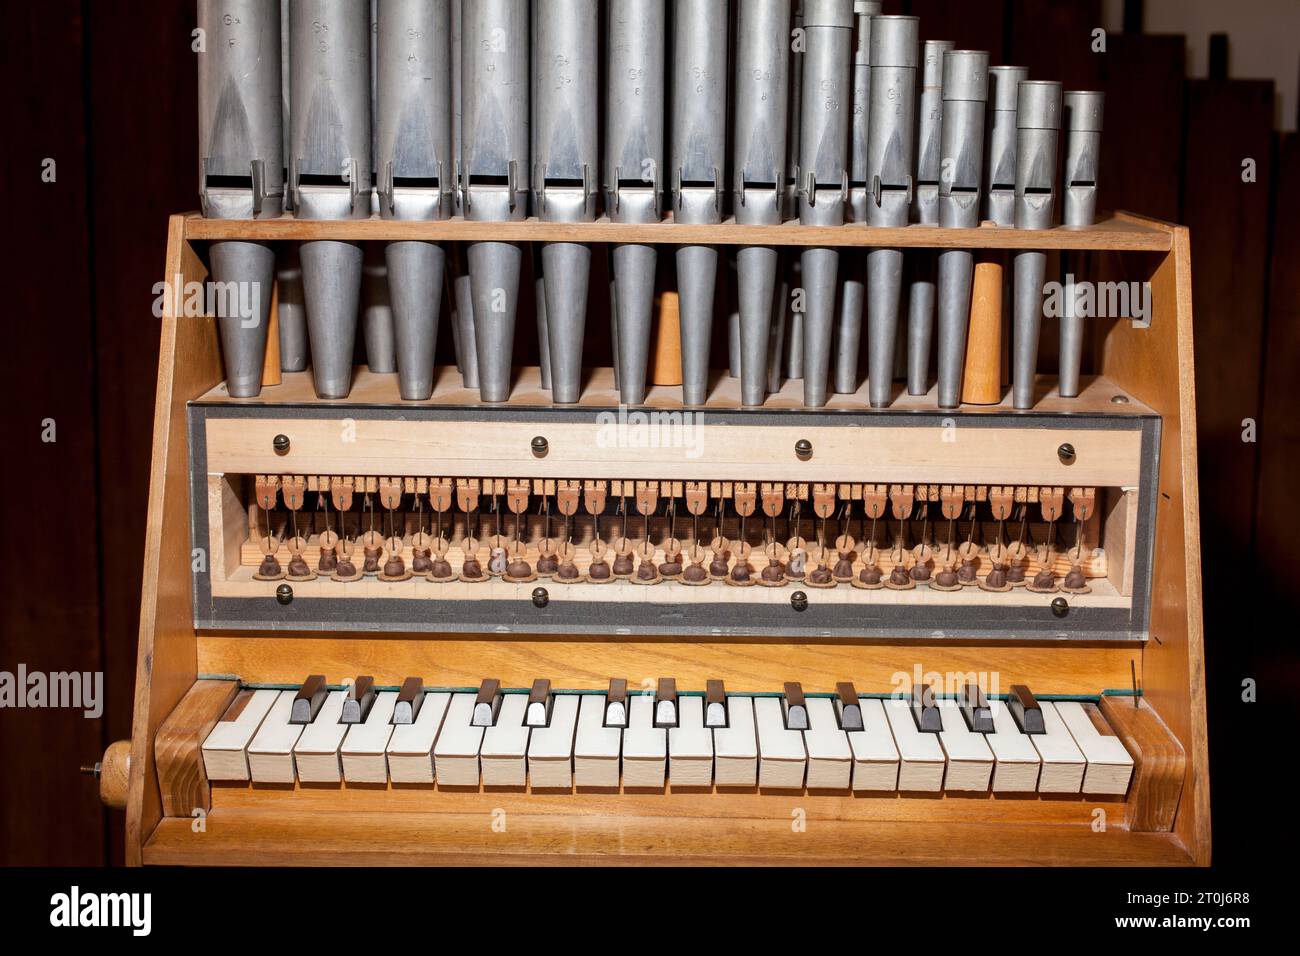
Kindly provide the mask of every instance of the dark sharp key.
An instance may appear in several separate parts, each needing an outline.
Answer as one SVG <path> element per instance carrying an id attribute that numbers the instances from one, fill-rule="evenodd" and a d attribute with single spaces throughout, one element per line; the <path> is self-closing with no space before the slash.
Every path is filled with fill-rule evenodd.
<path id="1" fill-rule="evenodd" d="M 1023 733 L 1031 735 L 1046 733 L 1044 720 L 1041 708 L 1026 685 L 1018 684 L 1011 686 L 1007 704 L 1017 725 Z"/>
<path id="2" fill-rule="evenodd" d="M 677 691 L 674 678 L 659 678 L 656 693 L 653 725 L 657 728 L 664 729 L 678 727 Z"/>
<path id="3" fill-rule="evenodd" d="M 787 729 L 805 731 L 809 729 L 809 722 L 805 700 L 801 684 L 794 682 L 787 682 L 784 686 L 783 706 Z"/>
<path id="4" fill-rule="evenodd" d="M 607 695 L 604 726 L 611 728 L 628 728 L 628 718 L 627 683 L 625 679 L 613 678 L 610 682 Z"/>
<path id="5" fill-rule="evenodd" d="M 290 724 L 310 724 L 315 718 L 328 695 L 325 677 L 321 675 L 310 675 L 301 687 L 292 705 Z"/>
<path id="6" fill-rule="evenodd" d="M 977 684 L 967 683 L 961 690 L 958 700 L 958 704 L 969 729 L 976 733 L 987 734 L 995 731 L 992 712 L 985 696 Z"/>
<path id="7" fill-rule="evenodd" d="M 553 701 L 550 681 L 545 679 L 536 679 L 533 684 L 530 693 L 524 722 L 526 727 L 537 728 L 549 726 Z"/>
<path id="8" fill-rule="evenodd" d="M 493 679 L 485 679 L 482 683 L 478 692 L 473 712 L 472 726 L 479 727 L 490 727 L 495 725 L 502 699 L 499 680 Z"/>
<path id="9" fill-rule="evenodd" d="M 414 723 L 418 716 L 425 697 L 423 681 L 417 677 L 408 677 L 403 683 L 399 692 L 392 719 L 393 725 L 409 725 Z"/>
<path id="10" fill-rule="evenodd" d="M 723 680 L 708 680 L 706 686 L 706 696 L 704 726 L 711 729 L 724 728 L 728 727 L 728 719 L 725 690 Z"/>
<path id="11" fill-rule="evenodd" d="M 836 687 L 837 696 L 836 707 L 839 716 L 841 729 L 847 732 L 865 730 L 859 698 L 853 684 L 849 682 L 839 682 Z"/>
<path id="12" fill-rule="evenodd" d="M 367 676 L 358 676 L 355 682 L 349 689 L 343 705 L 339 722 L 343 724 L 359 724 L 365 722 L 376 697 L 373 677 Z"/>
<path id="13" fill-rule="evenodd" d="M 922 685 L 919 689 L 914 686 L 911 696 L 911 709 L 918 731 L 925 733 L 939 733 L 942 729 L 942 722 L 932 686 Z"/>

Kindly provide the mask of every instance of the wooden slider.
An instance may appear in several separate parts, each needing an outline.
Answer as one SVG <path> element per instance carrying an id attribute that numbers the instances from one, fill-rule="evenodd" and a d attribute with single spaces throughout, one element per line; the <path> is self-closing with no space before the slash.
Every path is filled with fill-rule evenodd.
<path id="1" fill-rule="evenodd" d="M 316 717 L 328 694 L 325 677 L 321 675 L 311 675 L 304 682 L 293 701 L 289 724 L 302 725 L 310 724 Z"/>
<path id="2" fill-rule="evenodd" d="M 935 695 L 932 686 L 922 684 L 919 688 L 914 686 L 910 698 L 910 710 L 918 731 L 925 733 L 940 733 L 942 729 L 942 718 L 937 706 Z"/>
<path id="3" fill-rule="evenodd" d="M 1021 732 L 1030 735 L 1046 734 L 1043 712 L 1027 685 L 1017 684 L 1011 686 L 1007 700 L 1008 708 Z"/>
<path id="4" fill-rule="evenodd" d="M 967 683 L 962 688 L 958 697 L 958 706 L 969 729 L 973 732 L 981 734 L 994 733 L 994 722 L 992 712 L 985 696 L 977 684 Z"/>
<path id="5" fill-rule="evenodd" d="M 661 729 L 673 728 L 678 725 L 677 691 L 674 678 L 660 678 L 656 689 L 653 727 Z"/>
<path id="6" fill-rule="evenodd" d="M 782 702 L 786 729 L 804 731 L 809 729 L 809 720 L 806 702 L 800 682 L 786 682 L 784 686 L 784 694 Z"/>
<path id="7" fill-rule="evenodd" d="M 853 684 L 849 682 L 839 682 L 836 686 L 836 695 L 835 706 L 841 729 L 847 732 L 862 731 L 864 727 L 861 705 L 857 692 Z"/>
<path id="8" fill-rule="evenodd" d="M 706 684 L 704 727 L 712 729 L 728 727 L 728 719 L 726 697 L 723 680 L 709 679 Z"/>
<path id="9" fill-rule="evenodd" d="M 407 677 L 400 688 L 393 712 L 393 724 L 401 726 L 414 724 L 417 720 L 425 698 L 424 687 L 422 679 L 418 677 Z"/>
<path id="10" fill-rule="evenodd" d="M 471 725 L 475 727 L 486 728 L 494 725 L 501 707 L 502 699 L 500 688 L 500 681 L 496 679 L 484 679 L 481 684 L 475 700 Z"/>
<path id="11" fill-rule="evenodd" d="M 369 714 L 376 697 L 376 692 L 374 686 L 374 678 L 370 676 L 358 676 L 348 691 L 343 704 L 339 722 L 345 724 L 360 724 L 364 722 Z"/>
<path id="12" fill-rule="evenodd" d="M 603 723 L 605 727 L 626 729 L 628 725 L 627 684 L 625 679 L 611 678 L 606 696 Z"/>
<path id="13" fill-rule="evenodd" d="M 981 254 L 977 259 L 974 271 L 973 288 L 963 380 L 962 403 L 976 405 L 993 405 L 1001 402 L 1002 327 L 1004 267 L 1002 253 L 994 251 Z"/>
<path id="14" fill-rule="evenodd" d="M 527 728 L 543 728 L 548 726 L 550 722 L 554 698 L 551 692 L 551 682 L 546 679 L 536 679 L 533 684 L 529 695 L 524 723 Z"/>

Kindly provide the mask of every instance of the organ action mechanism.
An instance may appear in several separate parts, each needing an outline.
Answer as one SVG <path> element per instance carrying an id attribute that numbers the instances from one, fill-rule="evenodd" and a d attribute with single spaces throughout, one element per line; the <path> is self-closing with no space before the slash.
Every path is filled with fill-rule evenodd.
<path id="1" fill-rule="evenodd" d="M 213 316 L 164 315 L 134 729 L 101 763 L 107 801 L 123 805 L 133 863 L 638 862 L 1207 863 L 1210 856 L 1187 230 L 1126 213 L 1097 214 L 1103 99 L 964 49 L 943 23 L 889 15 L 864 0 L 199 0 L 200 211 L 170 220 L 168 281 L 213 284 Z M 1052 282 L 1137 282 L 1151 303 L 1144 315 L 1097 318 L 1047 309 Z M 509 812 L 510 839 L 484 844 L 478 813 Z M 811 824 L 790 834 L 792 799 Z"/>

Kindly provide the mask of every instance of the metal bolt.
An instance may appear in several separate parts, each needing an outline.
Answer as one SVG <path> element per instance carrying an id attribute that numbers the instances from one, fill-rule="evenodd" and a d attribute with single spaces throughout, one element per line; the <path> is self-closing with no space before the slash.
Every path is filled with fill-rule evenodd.
<path id="1" fill-rule="evenodd" d="M 1129 399 L 1126 395 L 1118 394 L 1110 399 L 1111 403 L 1117 405 L 1124 405 L 1129 403 Z"/>
<path id="2" fill-rule="evenodd" d="M 548 590 L 544 587 L 538 587 L 532 591 L 532 602 L 536 608 L 543 609 L 549 604 L 549 595 Z"/>
<path id="3" fill-rule="evenodd" d="M 290 449 L 290 440 L 288 436 L 281 434 L 273 438 L 273 447 L 276 453 L 280 455 L 286 455 Z"/>
<path id="4" fill-rule="evenodd" d="M 1069 443 L 1064 443 L 1058 447 L 1058 457 L 1062 464 L 1068 466 L 1073 464 L 1076 460 L 1077 456 L 1076 451 L 1073 445 Z"/>
<path id="5" fill-rule="evenodd" d="M 549 451 L 549 442 L 544 436 L 538 436 L 532 439 L 531 446 L 532 452 L 538 459 L 546 457 Z"/>
<path id="6" fill-rule="evenodd" d="M 803 590 L 793 592 L 791 596 L 791 608 L 797 612 L 802 612 L 806 610 L 809 604 L 807 595 Z"/>
<path id="7" fill-rule="evenodd" d="M 807 461 L 811 459 L 813 452 L 813 448 L 811 442 L 805 439 L 799 439 L 795 445 L 795 453 L 798 459 L 802 461 Z"/>
<path id="8" fill-rule="evenodd" d="M 1069 605 L 1067 600 L 1062 597 L 1056 597 L 1051 604 L 1051 610 L 1055 617 L 1060 618 L 1066 617 L 1069 611 Z"/>
<path id="9" fill-rule="evenodd" d="M 280 605 L 286 606 L 293 602 L 294 595 L 292 587 L 287 584 L 281 584 L 276 591 L 276 598 Z"/>

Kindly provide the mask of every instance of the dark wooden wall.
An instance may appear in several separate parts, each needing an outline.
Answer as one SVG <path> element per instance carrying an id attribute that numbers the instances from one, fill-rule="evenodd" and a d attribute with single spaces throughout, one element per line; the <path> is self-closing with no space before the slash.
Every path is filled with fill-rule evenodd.
<path id="1" fill-rule="evenodd" d="M 0 669 L 103 670 L 108 700 L 100 722 L 65 711 L 0 711 L 0 864 L 113 862 L 121 859 L 121 816 L 100 810 L 93 783 L 77 776 L 77 763 L 95 759 L 107 742 L 129 734 L 158 334 L 150 306 L 163 263 L 167 214 L 196 206 L 195 63 L 189 46 L 196 5 L 182 0 L 47 0 L 10 6 L 0 64 L 4 90 L 21 92 L 0 98 L 0 127 L 8 133 L 3 168 L 12 227 L 4 231 L 7 348 L 2 439 L 12 464 L 0 524 L 25 542 L 0 572 Z M 1102 204 L 1189 223 L 1193 240 L 1207 619 L 1207 658 L 1216 831 L 1227 825 L 1250 765 L 1244 741 L 1258 737 L 1263 723 L 1239 701 L 1244 678 L 1266 679 L 1260 693 L 1279 695 L 1278 683 L 1296 674 L 1288 630 L 1269 625 L 1268 608 L 1289 598 L 1297 534 L 1291 483 L 1297 473 L 1300 429 L 1289 388 L 1300 375 L 1300 142 L 1273 134 L 1272 84 L 1223 78 L 1186 82 L 1183 38 L 1111 33 L 1104 54 L 1092 52 L 1092 31 L 1101 23 L 1100 0 L 886 0 L 886 11 L 921 15 L 923 37 L 947 36 L 963 47 L 990 49 L 994 62 L 1028 64 L 1035 75 L 1108 91 Z M 1236 599 L 1224 580 L 1258 584 L 1253 602 Z M 57 182 L 41 183 L 41 162 L 57 160 Z M 57 443 L 41 442 L 43 420 L 56 421 Z M 1240 179 L 1244 158 L 1256 159 L 1256 182 Z M 1245 420 L 1255 422 L 1258 441 L 1242 441 Z M 1218 839 L 1218 858 L 1234 853 L 1233 840 Z"/>

